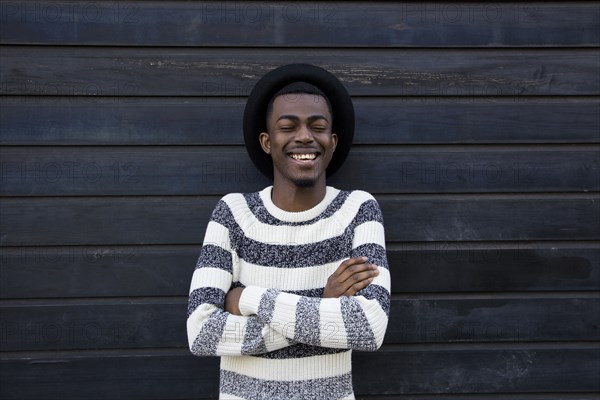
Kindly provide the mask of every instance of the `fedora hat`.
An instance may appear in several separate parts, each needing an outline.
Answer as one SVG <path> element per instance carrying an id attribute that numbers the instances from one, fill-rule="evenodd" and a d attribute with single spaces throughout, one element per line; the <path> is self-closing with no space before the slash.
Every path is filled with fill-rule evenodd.
<path id="1" fill-rule="evenodd" d="M 251 159 L 260 172 L 268 178 L 273 180 L 273 165 L 271 156 L 263 151 L 259 141 L 260 132 L 267 132 L 266 119 L 267 108 L 271 99 L 280 89 L 294 82 L 304 82 L 314 85 L 326 95 L 331 107 L 333 120 L 332 133 L 336 133 L 338 137 L 338 143 L 326 171 L 327 178 L 332 175 L 341 167 L 350 150 L 354 134 L 354 126 L 355 122 L 353 105 L 350 97 L 344 86 L 334 75 L 322 68 L 309 64 L 288 64 L 272 70 L 263 76 L 256 84 L 249 95 L 245 108 L 243 118 L 243 129 L 245 145 Z"/>

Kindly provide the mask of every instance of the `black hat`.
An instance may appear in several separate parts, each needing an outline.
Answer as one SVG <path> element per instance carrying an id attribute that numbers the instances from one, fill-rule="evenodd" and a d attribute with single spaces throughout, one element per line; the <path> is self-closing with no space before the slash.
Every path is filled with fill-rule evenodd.
<path id="1" fill-rule="evenodd" d="M 314 85 L 325 94 L 331 106 L 333 119 L 332 132 L 338 135 L 338 143 L 325 173 L 329 177 L 339 169 L 345 160 L 350 150 L 354 134 L 354 108 L 350 97 L 344 86 L 334 75 L 319 67 L 308 64 L 289 64 L 272 70 L 263 76 L 256 84 L 250 94 L 246 104 L 243 119 L 243 125 L 245 145 L 250 157 L 260 172 L 269 178 L 273 180 L 273 166 L 271 156 L 264 152 L 259 141 L 260 132 L 267 132 L 266 121 L 266 116 L 268 105 L 271 99 L 280 89 L 294 82 L 304 82 Z"/>

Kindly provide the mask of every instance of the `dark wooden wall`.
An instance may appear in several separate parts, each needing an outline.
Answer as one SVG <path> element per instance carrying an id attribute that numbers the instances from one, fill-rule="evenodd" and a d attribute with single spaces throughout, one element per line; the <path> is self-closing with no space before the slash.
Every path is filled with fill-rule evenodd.
<path id="1" fill-rule="evenodd" d="M 383 207 L 393 281 L 391 319 L 383 348 L 379 352 L 354 354 L 355 388 L 360 399 L 482 400 L 515 399 L 597 399 L 600 388 L 600 196 L 600 2 L 552 2 L 380 3 L 370 2 L 2 1 L 0 10 L 1 58 L 0 70 L 1 162 L 0 399 L 214 399 L 218 389 L 218 358 L 193 358 L 187 350 L 185 327 L 187 291 L 209 214 L 219 197 L 231 191 L 254 191 L 268 184 L 253 168 L 242 145 L 241 116 L 247 94 L 258 78 L 274 67 L 291 62 L 309 62 L 325 67 L 341 78 L 354 98 L 357 115 L 356 144 L 343 170 L 330 183 L 341 188 L 361 188 L 372 192 Z"/>

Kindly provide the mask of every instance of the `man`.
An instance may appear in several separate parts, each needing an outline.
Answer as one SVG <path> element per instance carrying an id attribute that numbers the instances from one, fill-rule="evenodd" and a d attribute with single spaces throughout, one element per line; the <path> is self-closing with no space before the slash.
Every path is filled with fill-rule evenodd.
<path id="1" fill-rule="evenodd" d="M 249 97 L 244 114 L 244 136 L 250 157 L 262 173 L 273 179 L 273 185 L 255 193 L 227 195 L 220 200 L 212 215 L 190 289 L 187 327 L 190 350 L 198 356 L 221 355 L 220 399 L 327 399 L 354 399 L 351 371 L 351 350 L 375 351 L 381 346 L 387 325 L 389 310 L 390 277 L 387 264 L 382 216 L 377 203 L 371 195 L 362 191 L 341 191 L 326 185 L 326 178 L 340 168 L 348 153 L 353 138 L 354 114 L 351 100 L 343 85 L 330 73 L 318 67 L 305 64 L 292 64 L 272 70 L 258 82 Z"/>

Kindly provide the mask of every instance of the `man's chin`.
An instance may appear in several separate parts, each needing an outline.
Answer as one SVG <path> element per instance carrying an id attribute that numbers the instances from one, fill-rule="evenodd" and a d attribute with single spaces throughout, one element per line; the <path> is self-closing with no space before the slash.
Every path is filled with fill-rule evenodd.
<path id="1" fill-rule="evenodd" d="M 315 186 L 316 182 L 316 180 L 314 179 L 297 179 L 293 181 L 296 186 L 302 188 L 310 188 Z"/>

